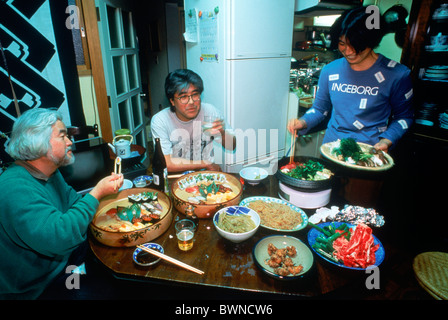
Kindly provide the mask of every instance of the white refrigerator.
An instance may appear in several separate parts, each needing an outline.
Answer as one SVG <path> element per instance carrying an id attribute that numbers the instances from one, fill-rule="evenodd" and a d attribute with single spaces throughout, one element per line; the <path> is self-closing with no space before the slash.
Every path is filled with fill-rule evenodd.
<path id="1" fill-rule="evenodd" d="M 221 161 L 222 171 L 235 173 L 247 166 L 264 166 L 272 175 L 277 169 L 277 161 L 290 149 L 285 144 L 289 88 L 289 79 L 291 59 L 294 12 L 294 0 L 184 0 L 186 53 L 187 68 L 197 72 L 202 78 L 204 82 L 203 102 L 211 103 L 221 111 L 227 123 L 234 131 L 237 138 L 237 149 L 233 152 L 226 152 L 221 148 L 215 146 L 215 162 Z"/>

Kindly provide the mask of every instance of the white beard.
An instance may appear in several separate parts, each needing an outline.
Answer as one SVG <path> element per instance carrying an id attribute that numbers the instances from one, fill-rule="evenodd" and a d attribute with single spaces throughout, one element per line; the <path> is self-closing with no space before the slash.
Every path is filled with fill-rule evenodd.
<path id="1" fill-rule="evenodd" d="M 68 166 L 74 163 L 75 161 L 75 157 L 73 153 L 72 154 L 71 156 L 68 155 L 68 151 L 72 150 L 70 148 L 66 150 L 65 156 L 61 159 L 56 158 L 51 152 L 49 155 L 50 159 L 54 162 L 53 163 L 59 167 L 66 166 Z"/>

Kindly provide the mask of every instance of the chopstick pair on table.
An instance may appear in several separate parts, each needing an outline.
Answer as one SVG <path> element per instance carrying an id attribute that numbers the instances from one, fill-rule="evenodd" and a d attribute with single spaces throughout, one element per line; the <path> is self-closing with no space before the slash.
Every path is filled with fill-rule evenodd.
<path id="1" fill-rule="evenodd" d="M 146 252 L 147 252 L 167 261 L 179 266 L 190 271 L 200 274 L 204 274 L 204 271 L 202 271 L 182 262 L 166 255 L 160 252 L 146 247 L 141 245 L 137 245 L 137 247 L 141 249 Z"/>
<path id="2" fill-rule="evenodd" d="M 117 174 L 121 174 L 121 159 L 120 157 L 116 157 L 114 165 L 114 173 Z M 115 180 L 114 192 L 115 191 L 117 190 L 117 180 Z"/>

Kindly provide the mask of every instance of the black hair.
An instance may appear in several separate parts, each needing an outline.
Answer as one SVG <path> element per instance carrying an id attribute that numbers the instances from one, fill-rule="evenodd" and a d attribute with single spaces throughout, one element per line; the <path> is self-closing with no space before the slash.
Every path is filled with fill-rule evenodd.
<path id="1" fill-rule="evenodd" d="M 168 100 L 174 98 L 174 94 L 178 93 L 187 88 L 191 85 L 195 86 L 199 93 L 203 93 L 203 82 L 200 76 L 196 73 L 191 70 L 187 69 L 178 69 L 168 74 L 165 81 L 165 93 Z M 170 107 L 173 112 L 175 111 L 175 107 L 171 105 Z"/>
<path id="2" fill-rule="evenodd" d="M 369 29 L 367 26 L 367 21 L 372 13 L 366 12 L 366 7 L 360 7 L 346 11 L 335 21 L 330 30 L 331 43 L 330 48 L 334 50 L 338 49 L 338 44 L 340 36 L 344 36 L 349 40 L 350 44 L 355 50 L 358 53 L 368 48 L 374 49 L 379 45 L 385 33 L 384 31 L 385 23 L 383 16 L 379 15 L 380 20 L 379 23 L 379 28 L 373 28 Z"/>

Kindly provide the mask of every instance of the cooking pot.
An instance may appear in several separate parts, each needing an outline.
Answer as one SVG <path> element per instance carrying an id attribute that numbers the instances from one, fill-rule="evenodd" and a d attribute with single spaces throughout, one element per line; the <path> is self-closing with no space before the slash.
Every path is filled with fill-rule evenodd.
<path id="1" fill-rule="evenodd" d="M 297 179 L 287 175 L 280 170 L 280 168 L 288 164 L 291 158 L 287 157 L 283 157 L 278 163 L 278 169 L 275 175 L 278 180 L 286 185 L 305 190 L 310 191 L 314 191 L 330 189 L 332 186 L 334 178 L 334 175 L 328 179 L 324 180 L 320 180 L 314 181 Z M 335 167 L 329 160 L 314 157 L 306 156 L 294 156 L 294 162 L 300 162 L 304 163 L 310 160 L 321 163 L 325 168 L 330 170 L 335 174 Z"/>

